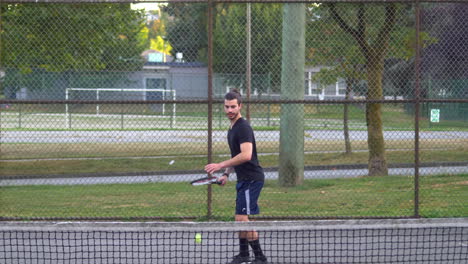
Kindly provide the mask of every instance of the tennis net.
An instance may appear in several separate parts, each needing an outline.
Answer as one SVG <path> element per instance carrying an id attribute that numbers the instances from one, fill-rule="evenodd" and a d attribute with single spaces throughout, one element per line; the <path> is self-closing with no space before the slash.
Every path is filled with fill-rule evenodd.
<path id="1" fill-rule="evenodd" d="M 228 263 L 233 256 L 238 253 L 238 231 L 248 231 L 255 230 L 259 232 L 261 245 L 269 263 L 464 263 L 468 263 L 468 218 L 449 219 L 345 220 L 287 221 L 254 222 L 244 223 L 222 222 L 205 222 L 201 223 L 185 222 L 169 223 L 151 222 L 3 222 L 0 226 L 0 263 L 173 263 Z"/>

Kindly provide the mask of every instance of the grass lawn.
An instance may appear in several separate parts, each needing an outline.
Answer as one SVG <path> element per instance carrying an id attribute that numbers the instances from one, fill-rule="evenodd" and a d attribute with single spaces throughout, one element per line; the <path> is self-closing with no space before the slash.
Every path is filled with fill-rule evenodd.
<path id="1" fill-rule="evenodd" d="M 182 171 L 202 170 L 208 161 L 201 144 L 193 144 L 189 146 L 182 144 L 162 144 L 155 146 L 148 144 L 130 144 L 126 145 L 112 144 L 101 144 L 94 147 L 100 150 L 94 154 L 97 159 L 45 160 L 0 161 L 0 177 L 15 177 L 23 175 L 32 175 L 36 176 L 47 175 L 93 173 L 128 173 Z M 343 146 L 328 142 L 318 142 L 307 147 L 309 151 L 318 150 L 327 150 L 332 153 L 305 153 L 305 166 L 351 164 L 368 164 L 368 155 L 365 144 L 354 144 L 355 153 L 345 154 L 339 149 Z M 456 142 L 436 142 L 421 145 L 420 158 L 422 162 L 465 162 L 468 158 L 468 144 L 460 141 L 455 147 Z M 32 158 L 49 157 L 53 158 L 66 157 L 80 158 L 80 151 L 87 150 L 88 144 L 75 144 L 71 146 L 64 144 L 58 149 L 45 149 L 39 144 L 5 144 L 1 147 L 5 150 L 10 149 L 11 157 L 28 155 Z M 279 163 L 277 149 L 273 144 L 269 145 L 263 142 L 259 145 L 266 155 L 259 156 L 263 168 L 277 167 Z M 409 146 L 409 150 L 390 150 L 386 152 L 388 164 L 397 163 L 414 163 L 414 153 Z M 215 151 L 214 162 L 219 162 L 226 159 L 228 153 L 223 153 L 222 148 L 225 152 L 227 148 L 215 145 Z M 131 155 L 133 150 L 142 156 L 135 158 L 118 156 L 123 155 Z M 394 148 L 406 148 L 405 144 L 396 142 Z M 169 165 L 170 160 L 175 160 L 174 165 Z M 93 144 L 89 144 L 89 149 L 93 148 Z M 443 149 L 443 143 L 447 149 Z M 105 158 L 97 158 L 101 155 Z"/>
<path id="2" fill-rule="evenodd" d="M 203 220 L 207 213 L 207 188 L 203 186 L 193 187 L 186 183 L 148 183 L 142 184 L 80 185 L 56 186 L 49 185 L 39 186 L 18 186 L 0 187 L 0 217 L 20 217 L 26 219 L 34 217 L 58 217 L 62 218 L 85 217 L 117 217 L 123 219 L 134 217 L 160 217 L 164 218 L 191 217 Z M 346 179 L 322 179 L 306 180 L 302 186 L 287 188 L 279 187 L 276 181 L 267 181 L 260 199 L 261 216 L 281 217 L 294 216 L 319 217 L 373 217 L 378 216 L 389 217 L 410 216 L 414 214 L 414 178 L 405 176 L 392 176 L 388 177 L 366 177 Z M 468 217 L 468 174 L 464 175 L 452 175 L 422 176 L 420 182 L 420 214 L 424 217 Z M 232 220 L 235 195 L 233 182 L 224 187 L 212 186 L 212 209 L 214 220 Z"/>
<path id="3" fill-rule="evenodd" d="M 168 112 L 164 113 L 152 109 L 151 105 L 100 105 L 100 115 L 96 115 L 96 105 L 71 105 L 68 118 L 65 117 L 65 105 L 14 105 L 2 113 L 3 130 L 23 131 L 54 130 L 60 131 L 69 129 L 76 130 L 162 130 L 170 129 L 189 130 L 194 129 L 207 131 L 208 108 L 206 104 L 178 104 L 175 123 L 172 123 L 172 103 L 166 106 Z M 336 104 L 304 104 L 304 111 L 305 129 L 343 129 L 343 119 L 344 105 Z M 415 115 L 406 111 L 403 104 L 382 104 L 382 121 L 385 130 L 414 130 Z M 250 104 L 251 123 L 255 130 L 265 130 L 278 129 L 281 110 L 281 104 L 258 104 Z M 429 113 L 422 113 L 419 126 L 421 130 L 441 131 L 456 130 L 468 130 L 468 123 L 463 120 L 447 120 L 443 119 L 438 123 L 429 123 Z M 363 104 L 352 104 L 348 108 L 349 129 L 366 130 L 365 108 Z M 219 130 L 225 130 L 228 122 L 224 114 L 222 104 L 214 104 L 213 109 L 213 129 Z M 245 109 L 243 113 L 246 116 Z"/>
<path id="4" fill-rule="evenodd" d="M 207 214 L 207 189 L 203 187 L 193 187 L 185 183 L 148 183 L 142 184 L 79 185 L 57 186 L 18 186 L 0 187 L 0 216 L 28 218 L 39 217 L 117 217 L 123 219 L 134 217 L 161 217 L 165 218 L 190 217 L 202 220 Z M 207 142 L 194 142 L 190 137 L 185 142 L 177 143 L 75 143 L 71 142 L 55 144 L 31 143 L 2 143 L 0 177 L 17 177 L 21 175 L 39 175 L 94 173 L 131 173 L 180 170 L 202 170 L 207 161 Z M 367 177 L 348 179 L 324 179 L 306 180 L 303 185 L 292 188 L 280 188 L 275 181 L 267 181 L 260 201 L 262 216 L 281 217 L 294 216 L 317 217 L 389 217 L 410 216 L 414 214 L 414 181 L 412 177 L 393 176 L 389 177 Z M 468 175 L 422 176 L 420 182 L 420 215 L 424 217 L 468 217 Z M 357 140 L 352 141 L 353 153 L 348 155 L 343 154 L 343 141 L 324 141 L 305 134 L 308 139 L 305 144 L 305 165 L 368 164 L 367 141 Z M 468 146 L 465 138 L 450 138 L 444 139 L 420 139 L 420 162 L 467 161 Z M 36 105 L 24 106 L 22 110 L 22 116 L 16 113 L 17 109 L 2 112 L 2 122 L 9 125 L 1 130 L 24 131 L 49 130 L 46 126 L 51 120 L 57 123 L 57 130 L 63 130 L 64 122 L 63 116 L 47 115 L 37 115 Z M 306 129 L 342 129 L 343 105 L 305 105 Z M 213 186 L 212 213 L 215 220 L 232 220 L 235 195 L 234 184 L 224 187 Z M 414 117 L 405 112 L 401 105 L 384 104 L 382 114 L 385 130 L 414 130 Z M 181 129 L 196 129 L 206 131 L 206 105 L 198 105 L 196 109 L 189 105 L 182 105 L 177 108 L 182 115 L 177 121 Z M 414 140 L 386 140 L 388 164 L 414 162 Z M 128 114 L 127 125 L 134 125 L 123 130 L 156 129 L 154 115 L 132 105 L 125 109 L 117 108 L 117 113 Z M 263 155 L 259 159 L 264 168 L 278 167 L 279 142 L 263 141 L 256 145 Z M 430 125 L 426 119 L 421 119 L 420 130 L 467 131 L 467 123 L 463 121 L 447 121 Z M 84 130 L 117 130 L 122 119 L 118 116 L 114 125 L 106 116 L 106 122 L 92 116 L 93 123 L 83 117 Z M 279 118 L 280 106 L 260 104 L 252 107 L 252 118 Z M 352 105 L 349 114 L 351 129 L 365 131 L 365 114 L 362 108 Z M 225 159 L 228 150 L 225 142 L 213 142 L 214 162 Z M 227 122 L 222 112 L 217 111 L 213 120 L 216 129 L 226 130 Z M 263 120 L 255 130 L 268 130 L 277 129 L 278 124 L 271 124 L 268 128 Z M 48 112 L 64 114 L 63 105 L 57 105 L 55 110 Z M 42 158 L 75 158 L 71 160 L 32 160 Z M 140 119 L 130 116 L 143 113 Z M 81 117 L 77 116 L 73 120 L 79 122 Z M 175 160 L 174 165 L 168 165 L 171 160 Z M 116 109 L 107 109 L 111 114 Z M 140 126 L 131 122 L 145 124 Z"/>

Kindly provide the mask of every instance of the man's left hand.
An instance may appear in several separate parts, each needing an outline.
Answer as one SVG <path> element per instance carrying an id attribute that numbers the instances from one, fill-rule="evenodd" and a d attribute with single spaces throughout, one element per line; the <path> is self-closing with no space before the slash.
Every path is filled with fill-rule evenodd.
<path id="1" fill-rule="evenodd" d="M 212 174 L 221 169 L 222 169 L 221 165 L 218 163 L 213 163 L 209 164 L 205 166 L 205 170 L 207 173 Z"/>

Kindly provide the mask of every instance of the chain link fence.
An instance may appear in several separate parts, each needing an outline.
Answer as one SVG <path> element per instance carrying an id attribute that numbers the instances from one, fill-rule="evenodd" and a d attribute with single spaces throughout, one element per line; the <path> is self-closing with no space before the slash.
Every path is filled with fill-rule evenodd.
<path id="1" fill-rule="evenodd" d="M 260 198 L 261 214 L 256 219 L 421 217 L 468 217 L 468 82 L 468 4 L 462 2 L 370 1 L 359 3 L 337 1 L 309 2 L 276 1 L 233 3 L 229 1 L 69 1 L 6 1 L 0 3 L 0 89 L 1 125 L 0 216 L 2 220 L 18 219 L 230 219 L 234 216 L 235 193 L 233 176 L 227 186 L 192 187 L 187 182 L 206 175 L 203 169 L 206 164 L 231 158 L 226 138 L 229 124 L 223 109 L 223 95 L 232 88 L 238 88 L 244 96 L 243 115 L 254 127 L 260 163 L 265 168 L 266 184 Z"/>

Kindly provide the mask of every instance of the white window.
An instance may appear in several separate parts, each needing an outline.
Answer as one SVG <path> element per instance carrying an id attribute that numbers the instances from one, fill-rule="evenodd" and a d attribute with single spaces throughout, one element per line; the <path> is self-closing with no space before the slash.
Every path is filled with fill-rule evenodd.
<path id="1" fill-rule="evenodd" d="M 322 89 L 320 89 L 320 85 L 319 83 L 314 81 L 313 78 L 316 73 L 317 72 L 306 72 L 305 75 L 305 94 L 311 96 L 316 96 L 323 93 Z"/>
<path id="2" fill-rule="evenodd" d="M 304 76 L 304 80 L 305 84 L 304 83 L 305 92 L 304 90 L 305 94 L 306 95 L 310 95 L 310 83 L 309 85 L 310 79 L 310 72 L 305 72 Z"/>
<path id="3" fill-rule="evenodd" d="M 337 83 L 337 95 L 343 95 L 343 97 L 346 93 L 346 81 L 343 79 L 339 79 Z"/>

